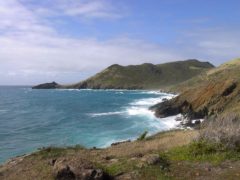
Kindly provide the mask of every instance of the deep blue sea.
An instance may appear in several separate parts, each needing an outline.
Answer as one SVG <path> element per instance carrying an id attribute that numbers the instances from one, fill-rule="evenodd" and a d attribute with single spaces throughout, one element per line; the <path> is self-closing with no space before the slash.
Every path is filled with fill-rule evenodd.
<path id="1" fill-rule="evenodd" d="M 103 147 L 110 146 L 113 142 L 131 139 L 136 139 L 142 132 L 148 131 L 150 135 L 163 130 L 167 130 L 176 126 L 174 118 L 157 119 L 148 109 L 151 105 L 160 102 L 164 98 L 171 98 L 172 95 L 151 91 L 104 90 L 33 90 L 29 87 L 0 87 L 0 163 L 1 163 L 12 157 L 34 151 L 41 147 L 52 146 L 66 146 L 80 144 L 89 147 Z"/>

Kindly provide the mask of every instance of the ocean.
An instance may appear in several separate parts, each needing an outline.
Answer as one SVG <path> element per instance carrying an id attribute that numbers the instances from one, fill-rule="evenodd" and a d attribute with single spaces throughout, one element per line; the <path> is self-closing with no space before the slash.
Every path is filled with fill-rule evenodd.
<path id="1" fill-rule="evenodd" d="M 149 107 L 161 101 L 165 98 L 170 99 L 174 95 L 151 91 L 141 91 L 135 90 L 131 91 L 125 90 L 76 90 L 72 89 L 64 90 L 33 90 L 29 87 L 0 87 L 0 164 L 12 157 L 32 152 L 42 147 L 53 146 L 69 146 L 79 144 L 89 148 L 96 147 L 100 148 L 109 146 L 115 142 L 127 140 L 134 140 L 145 131 L 149 131 L 149 135 L 162 131 L 171 129 L 177 126 L 177 122 L 175 121 L 175 117 L 171 117 L 162 119 L 157 119 L 152 112 L 148 110 Z"/>

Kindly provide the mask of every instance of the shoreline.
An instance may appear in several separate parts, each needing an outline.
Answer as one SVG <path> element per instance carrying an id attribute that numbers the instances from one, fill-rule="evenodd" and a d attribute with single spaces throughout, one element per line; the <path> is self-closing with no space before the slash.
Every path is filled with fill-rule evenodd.
<path id="1" fill-rule="evenodd" d="M 79 146 L 85 149 L 90 151 L 93 150 L 106 150 L 113 147 L 127 143 L 135 143 L 139 141 L 138 139 L 131 139 L 133 140 L 127 139 L 129 140 L 117 141 L 116 141 L 110 144 L 109 146 L 105 147 L 95 147 L 87 148 L 81 145 L 82 144 L 77 144 L 70 146 L 53 146 L 41 147 L 31 152 L 20 155 L 19 155 L 12 157 L 1 163 L 0 162 L 0 167 L 7 165 L 13 165 L 13 166 L 22 161 L 26 158 L 42 151 L 49 148 L 53 148 L 68 149 L 75 148 L 73 147 Z M 155 137 L 156 136 L 164 134 L 177 132 L 186 131 L 195 131 L 195 129 L 181 128 L 174 128 L 172 129 L 160 131 L 156 133 L 152 134 L 146 136 L 145 139 L 150 139 Z"/>
<path id="2" fill-rule="evenodd" d="M 175 95 L 171 94 L 164 92 L 160 91 L 156 91 L 150 90 L 152 91 L 146 90 L 116 90 L 112 90 L 108 89 L 110 90 L 103 90 L 106 91 L 136 91 L 149 92 L 155 94 L 160 94 L 166 96 L 173 96 Z M 136 141 L 138 137 L 136 136 L 137 137 L 132 137 L 125 139 L 120 140 L 116 140 L 110 143 L 106 143 L 108 144 L 105 146 L 101 146 L 97 148 L 107 148 L 111 147 L 111 144 L 118 143 L 124 141 L 129 141 L 127 140 Z M 154 132 L 150 132 L 149 131 L 148 136 L 153 136 L 161 132 L 167 131 L 171 131 L 171 129 L 180 129 L 182 128 L 174 125 L 174 127 L 172 127 L 166 130 L 165 129 L 156 131 Z M 25 154 L 21 155 L 21 154 L 15 157 L 11 157 L 7 159 L 0 163 L 2 164 L 9 160 L 10 159 L 15 158 L 21 156 L 25 156 Z M 33 150 L 26 154 L 28 155 L 33 153 L 38 150 L 37 149 Z M 147 108 L 146 108 L 148 111 L 152 113 L 155 118 L 157 118 L 156 117 L 152 111 Z M 60 145 L 61 146 L 54 146 L 57 147 L 68 147 L 68 145 L 64 146 Z M 174 119 L 174 122 L 176 117 L 175 116 L 171 118 Z M 163 99 L 166 97 L 161 97 L 161 99 Z M 158 118 L 157 120 L 162 120 Z M 149 107 L 152 106 L 151 104 Z M 75 145 L 70 145 L 73 146 Z M 67 88 L 66 90 L 68 90 Z M 147 97 L 146 99 L 148 99 Z M 141 100 L 140 98 L 139 100 Z M 90 146 L 89 148 L 91 148 Z"/>

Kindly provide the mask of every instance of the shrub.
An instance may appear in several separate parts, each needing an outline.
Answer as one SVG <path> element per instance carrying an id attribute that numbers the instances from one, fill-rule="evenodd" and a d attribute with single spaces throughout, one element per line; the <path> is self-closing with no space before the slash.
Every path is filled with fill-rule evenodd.
<path id="1" fill-rule="evenodd" d="M 213 119 L 213 118 L 206 120 L 206 121 L 200 131 L 200 140 L 207 141 L 213 143 L 220 144 L 224 145 L 227 149 L 232 150 L 240 150 L 240 118 L 238 115 L 234 114 L 230 114 L 230 115 L 221 116 Z"/>
<path id="2" fill-rule="evenodd" d="M 146 130 L 143 134 L 141 134 L 137 140 L 139 140 L 140 141 L 145 139 L 148 133 Z"/>

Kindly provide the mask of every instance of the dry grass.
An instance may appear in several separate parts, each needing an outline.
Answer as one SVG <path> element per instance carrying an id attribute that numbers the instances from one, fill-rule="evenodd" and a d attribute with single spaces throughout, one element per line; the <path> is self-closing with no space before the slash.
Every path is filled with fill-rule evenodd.
<path id="1" fill-rule="evenodd" d="M 175 147 L 185 145 L 192 141 L 196 137 L 198 133 L 195 131 L 172 131 L 170 132 L 160 133 L 154 136 L 144 139 L 146 140 L 126 143 L 104 149 L 91 149 L 91 150 L 80 148 L 71 148 L 63 149 L 54 148 L 50 151 L 45 150 L 35 153 L 24 158 L 15 159 L 10 163 L 6 164 L 0 168 L 0 179 L 11 179 L 15 180 L 30 179 L 52 179 L 52 168 L 49 162 L 53 159 L 65 159 L 73 164 L 78 163 L 84 160 L 84 162 L 99 163 L 104 166 L 108 166 L 111 161 L 106 159 L 106 157 L 110 157 L 110 159 L 115 159 L 119 160 L 123 159 L 127 160 L 140 154 L 143 156 L 153 153 L 157 153 Z"/>
<path id="2" fill-rule="evenodd" d="M 240 150 L 240 119 L 239 115 L 235 114 L 230 114 L 216 118 L 208 120 L 204 125 L 202 130 L 200 132 L 200 138 L 212 142 L 222 144 L 229 149 L 236 150 L 236 149 Z"/>
<path id="3" fill-rule="evenodd" d="M 156 135 L 143 141 L 137 141 L 130 143 L 121 144 L 115 147 L 111 147 L 105 150 L 109 155 L 120 157 L 125 156 L 123 157 L 129 156 L 133 156 L 137 154 L 144 154 L 161 150 L 168 150 L 171 148 L 188 144 L 199 135 L 197 131 L 171 131 L 173 132 L 161 133 Z"/>
<path id="4" fill-rule="evenodd" d="M 168 132 L 160 133 L 154 136 L 146 138 L 145 140 L 121 144 L 105 149 L 63 148 L 57 148 L 45 149 L 23 158 L 16 159 L 12 161 L 17 163 L 6 164 L 0 168 L 0 179 L 7 180 L 12 179 L 12 180 L 49 179 L 54 179 L 52 173 L 53 167 L 50 163 L 54 158 L 58 161 L 64 160 L 72 167 L 76 168 L 82 164 L 92 164 L 112 175 L 122 174 L 115 179 L 141 179 L 145 180 L 149 179 L 205 179 L 203 180 L 212 179 L 220 179 L 225 176 L 228 179 L 238 179 L 240 163 L 239 161 L 233 162 L 225 162 L 224 167 L 216 166 L 200 162 L 190 162 L 184 159 L 180 161 L 174 159 L 172 154 L 169 162 L 170 164 L 169 170 L 161 170 L 160 165 L 150 165 L 138 166 L 143 164 L 142 160 L 152 154 L 159 154 L 162 158 L 164 154 L 171 153 L 174 149 L 188 147 L 188 144 L 199 135 L 198 131 L 172 131 Z M 183 153 L 177 153 L 176 156 L 181 156 Z M 231 169 L 227 168 L 231 165 Z"/>

